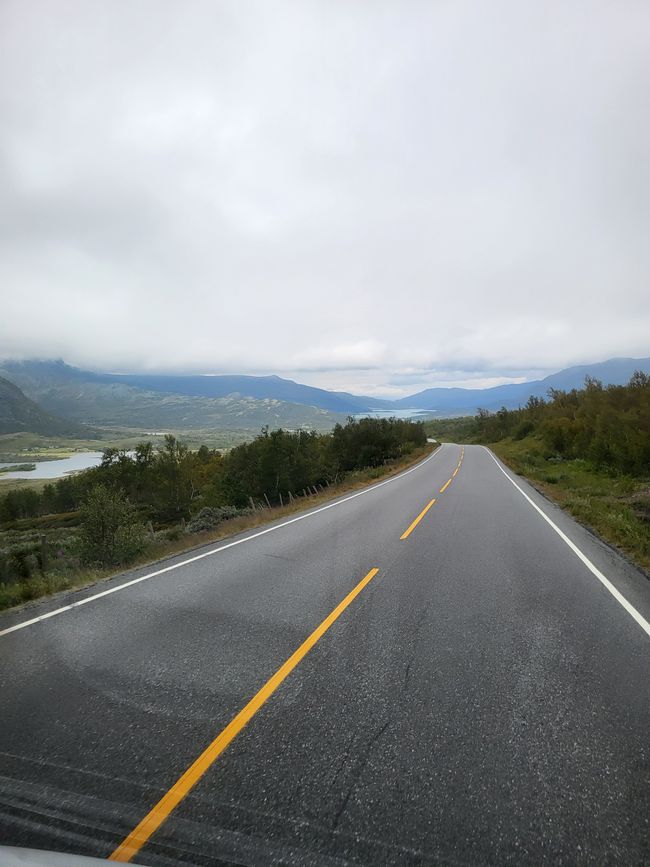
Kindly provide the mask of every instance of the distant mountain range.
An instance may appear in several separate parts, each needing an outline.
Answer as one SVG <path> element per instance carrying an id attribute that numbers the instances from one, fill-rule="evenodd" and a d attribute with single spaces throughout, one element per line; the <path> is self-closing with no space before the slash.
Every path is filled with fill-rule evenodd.
<path id="1" fill-rule="evenodd" d="M 480 407 L 490 410 L 498 409 L 503 406 L 509 409 L 525 404 L 530 396 L 546 397 L 550 389 L 567 390 L 583 387 L 586 376 L 591 376 L 599 380 L 605 385 L 626 384 L 636 369 L 650 374 L 650 358 L 633 359 L 629 358 L 615 358 L 603 362 L 571 367 L 550 375 L 543 379 L 516 384 L 509 384 L 483 389 L 445 388 L 431 388 L 395 402 L 396 407 L 403 408 L 429 410 L 436 410 L 438 415 L 448 415 L 453 412 L 472 414 Z"/>
<path id="2" fill-rule="evenodd" d="M 93 374 L 94 380 L 100 382 L 120 383 L 154 392 L 172 393 L 193 397 L 220 398 L 237 395 L 264 400 L 271 399 L 296 404 L 316 407 L 333 412 L 349 414 L 364 412 L 370 408 L 389 409 L 393 407 L 394 401 L 357 396 L 343 392 L 334 392 L 301 384 L 275 375 L 263 376 L 237 375 L 192 375 L 180 376 L 121 374 Z"/>
<path id="3" fill-rule="evenodd" d="M 46 431 L 46 418 L 52 418 L 50 425 L 88 424 L 97 426 L 145 429 L 224 429 L 257 430 L 262 426 L 295 428 L 304 427 L 327 430 L 350 414 L 415 410 L 440 417 L 475 413 L 479 407 L 494 410 L 504 406 L 511 408 L 524 404 L 531 395 L 546 396 L 550 388 L 565 390 L 582 387 L 586 376 L 593 376 L 607 385 L 626 383 L 636 369 L 650 373 L 650 358 L 618 358 L 598 363 L 567 368 L 540 380 L 485 389 L 431 388 L 405 398 L 393 401 L 316 388 L 274 376 L 106 374 L 82 370 L 59 361 L 8 361 L 0 364 L 0 375 L 23 391 L 23 398 L 32 404 L 30 412 L 23 406 L 22 414 L 8 409 L 10 394 L 0 391 L 0 417 L 5 426 L 31 424 L 34 432 Z M 41 422 L 37 420 L 36 409 L 42 414 Z"/>
<path id="4" fill-rule="evenodd" d="M 262 398 L 230 393 L 222 398 L 161 389 L 161 381 L 156 382 L 156 389 L 135 385 L 127 377 L 100 374 L 75 368 L 62 362 L 38 361 L 0 363 L 0 375 L 10 380 L 47 413 L 67 418 L 72 422 L 100 427 L 133 428 L 141 430 L 190 430 L 194 429 L 259 430 L 262 426 L 329 430 L 338 421 L 345 420 L 345 415 L 335 413 L 316 405 L 293 403 L 269 395 Z M 169 389 L 178 388 L 177 377 L 170 377 Z"/>

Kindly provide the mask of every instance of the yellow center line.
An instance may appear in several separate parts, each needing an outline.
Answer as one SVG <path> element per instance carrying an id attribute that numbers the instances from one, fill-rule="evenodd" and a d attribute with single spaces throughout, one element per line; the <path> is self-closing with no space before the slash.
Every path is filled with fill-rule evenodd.
<path id="1" fill-rule="evenodd" d="M 436 501 L 435 497 L 429 502 L 421 512 L 414 520 L 400 537 L 400 541 L 406 539 L 411 533 L 423 518 Z"/>
<path id="2" fill-rule="evenodd" d="M 443 493 L 450 484 L 451 484 L 452 480 L 450 477 L 440 490 L 440 493 Z"/>
<path id="3" fill-rule="evenodd" d="M 459 470 L 459 467 L 456 467 L 452 474 L 452 478 L 456 476 Z"/>
<path id="4" fill-rule="evenodd" d="M 146 843 L 256 713 L 274 693 L 280 685 L 364 588 L 378 574 L 379 568 L 373 568 L 322 622 L 210 744 L 136 827 L 110 855 L 108 860 L 129 862 Z"/>

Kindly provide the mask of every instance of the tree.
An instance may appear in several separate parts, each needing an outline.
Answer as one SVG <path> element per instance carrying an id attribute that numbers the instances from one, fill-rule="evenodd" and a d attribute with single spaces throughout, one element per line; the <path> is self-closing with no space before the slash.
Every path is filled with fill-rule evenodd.
<path id="1" fill-rule="evenodd" d="M 160 511 L 161 515 L 176 519 L 189 517 L 190 511 L 190 504 L 197 492 L 195 487 L 193 470 L 196 462 L 196 457 L 187 447 L 170 434 L 165 434 L 164 445 L 158 452 L 156 462 L 156 468 L 160 483 L 159 502 L 164 504 Z"/>

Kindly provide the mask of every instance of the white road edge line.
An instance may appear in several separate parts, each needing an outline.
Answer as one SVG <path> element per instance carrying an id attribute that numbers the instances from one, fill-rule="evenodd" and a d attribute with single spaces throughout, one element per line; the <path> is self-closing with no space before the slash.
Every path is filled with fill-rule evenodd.
<path id="1" fill-rule="evenodd" d="M 405 476 L 419 469 L 439 454 L 444 446 L 440 445 L 431 455 L 413 467 L 398 474 L 382 482 L 377 483 L 358 492 L 288 520 L 245 537 L 147 574 L 133 579 L 65 606 L 53 610 L 37 617 L 13 625 L 0 631 L 0 637 L 69 611 L 157 576 L 177 569 L 225 550 L 252 540 L 318 514 L 339 505 L 376 490 Z"/>
<path id="2" fill-rule="evenodd" d="M 504 469 L 491 451 L 485 445 L 484 447 L 498 468 L 509 481 L 552 528 L 576 555 L 598 579 L 611 594 L 641 627 L 650 637 L 650 624 L 645 619 L 640 612 L 635 609 L 620 592 L 591 561 L 524 491 Z"/>

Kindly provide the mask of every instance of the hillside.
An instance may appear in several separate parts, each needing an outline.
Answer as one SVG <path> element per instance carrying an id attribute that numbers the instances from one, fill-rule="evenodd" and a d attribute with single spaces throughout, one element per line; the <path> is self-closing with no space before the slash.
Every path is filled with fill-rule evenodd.
<path id="1" fill-rule="evenodd" d="M 49 414 L 36 403 L 25 396 L 21 389 L 6 379 L 0 377 L 0 434 L 11 434 L 25 431 L 49 436 L 56 435 L 72 435 L 79 432 L 78 426 Z"/>
<path id="2" fill-rule="evenodd" d="M 7 376 L 32 399 L 37 401 L 49 412 L 63 415 L 75 421 L 102 426 L 184 430 L 202 428 L 259 430 L 263 426 L 292 428 L 307 427 L 322 430 L 329 429 L 344 417 L 313 406 L 306 406 L 270 398 L 260 399 L 239 395 L 217 398 L 192 396 L 148 390 L 120 382 L 104 381 L 102 376 L 56 362 L 5 363 L 0 373 Z"/>
<path id="3" fill-rule="evenodd" d="M 525 404 L 530 396 L 546 397 L 549 389 L 568 390 L 583 387 L 586 375 L 602 381 L 603 385 L 620 385 L 626 383 L 637 369 L 650 374 L 650 358 L 633 359 L 629 358 L 620 358 L 592 364 L 571 367 L 550 375 L 543 379 L 516 384 L 508 384 L 486 389 L 444 388 L 431 388 L 395 402 L 396 406 L 400 408 L 435 409 L 441 415 L 473 413 L 480 407 L 491 410 L 504 406 L 509 409 Z"/>
<path id="4" fill-rule="evenodd" d="M 439 417 L 474 414 L 479 407 L 495 410 L 503 406 L 510 409 L 524 405 L 530 396 L 546 397 L 550 388 L 565 390 L 582 387 L 587 375 L 597 378 L 605 385 L 626 383 L 635 370 L 650 372 L 650 358 L 635 359 L 621 358 L 565 369 L 539 380 L 484 389 L 450 388 L 431 388 L 397 401 L 382 400 L 306 386 L 277 376 L 193 375 L 108 374 L 82 370 L 58 361 L 6 362 L 0 365 L 0 374 L 21 388 L 27 397 L 37 402 L 49 413 L 95 425 L 175 429 L 211 428 L 256 430 L 267 424 L 271 427 L 310 427 L 325 430 L 348 415 L 377 410 L 427 410 Z"/>
<path id="5" fill-rule="evenodd" d="M 344 392 L 334 392 L 298 383 L 275 375 L 265 376 L 235 375 L 188 375 L 184 376 L 117 374 L 95 374 L 96 381 L 125 384 L 153 391 L 203 397 L 225 397 L 237 394 L 259 399 L 271 399 L 320 408 L 333 412 L 352 414 L 377 409 L 391 408 L 393 401 L 352 395 Z"/>

